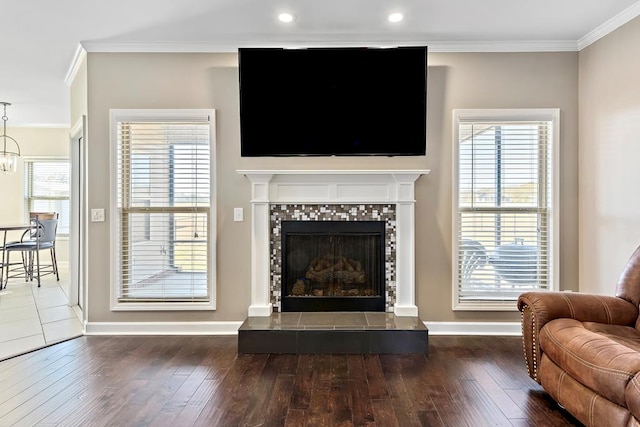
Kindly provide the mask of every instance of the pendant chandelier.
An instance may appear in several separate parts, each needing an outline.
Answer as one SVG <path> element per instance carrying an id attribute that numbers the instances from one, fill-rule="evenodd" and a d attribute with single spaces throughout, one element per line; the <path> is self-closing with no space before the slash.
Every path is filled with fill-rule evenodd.
<path id="1" fill-rule="evenodd" d="M 7 129 L 6 131 L 8 117 L 6 112 L 7 106 L 12 105 L 7 102 L 0 102 L 0 105 L 3 105 L 4 111 L 2 118 L 3 122 L 3 133 L 0 137 L 2 140 L 2 150 L 0 153 L 0 172 L 7 174 L 10 174 L 16 172 L 18 163 L 18 159 L 20 156 L 20 147 L 15 139 L 7 135 Z M 7 147 L 7 140 L 10 140 L 15 146 L 16 151 L 10 151 Z"/>

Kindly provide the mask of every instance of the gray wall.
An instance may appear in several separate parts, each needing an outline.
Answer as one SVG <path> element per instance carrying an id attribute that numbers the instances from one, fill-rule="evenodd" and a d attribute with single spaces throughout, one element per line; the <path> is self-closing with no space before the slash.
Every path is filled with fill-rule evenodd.
<path id="1" fill-rule="evenodd" d="M 580 116 L 580 145 L 579 149 L 580 177 L 580 203 L 579 207 L 580 239 L 580 291 L 612 295 L 614 293 L 616 281 L 632 251 L 640 244 L 640 196 L 636 186 L 640 179 L 640 83 L 640 18 L 636 18 L 580 52 L 579 60 Z"/>
<path id="2" fill-rule="evenodd" d="M 214 312 L 166 312 L 158 313 L 110 312 L 109 307 L 110 239 L 115 233 L 107 222 L 89 224 L 89 322 L 244 320 L 250 301 L 250 189 L 249 181 L 236 173 L 236 169 L 358 169 L 431 168 L 431 174 L 420 178 L 416 186 L 417 198 L 416 212 L 417 302 L 421 319 L 431 321 L 513 321 L 519 319 L 518 313 L 453 312 L 451 308 L 452 144 L 452 108 L 561 108 L 561 284 L 563 288 L 577 289 L 577 183 L 578 53 L 568 53 L 543 53 L 429 54 L 429 64 L 427 156 L 406 158 L 240 158 L 237 58 L 235 54 L 142 54 L 88 53 L 87 72 L 89 131 L 89 207 L 109 209 L 109 108 L 213 108 L 217 110 L 218 248 L 218 309 Z M 233 207 L 245 207 L 245 222 L 233 222 Z"/>

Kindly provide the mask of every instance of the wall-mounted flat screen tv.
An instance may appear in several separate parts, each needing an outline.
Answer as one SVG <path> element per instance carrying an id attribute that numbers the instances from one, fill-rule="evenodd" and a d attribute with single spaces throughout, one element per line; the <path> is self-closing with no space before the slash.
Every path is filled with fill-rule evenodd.
<path id="1" fill-rule="evenodd" d="M 263 48 L 240 48 L 239 55 L 241 141 L 241 155 L 246 157 L 265 156 L 362 156 L 366 155 L 403 156 L 425 155 L 426 145 L 427 47 L 399 47 L 395 48 L 319 48 L 297 49 Z"/>

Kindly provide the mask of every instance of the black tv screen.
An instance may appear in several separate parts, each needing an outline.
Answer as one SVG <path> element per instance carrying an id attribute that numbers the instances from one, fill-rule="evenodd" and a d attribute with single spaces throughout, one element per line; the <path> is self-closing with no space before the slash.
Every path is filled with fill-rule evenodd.
<path id="1" fill-rule="evenodd" d="M 305 49 L 239 48 L 240 109 L 241 129 L 241 155 L 249 157 L 258 156 L 346 156 L 373 155 L 396 156 L 424 155 L 426 150 L 426 113 L 427 47 L 401 47 L 397 48 L 311 48 Z"/>

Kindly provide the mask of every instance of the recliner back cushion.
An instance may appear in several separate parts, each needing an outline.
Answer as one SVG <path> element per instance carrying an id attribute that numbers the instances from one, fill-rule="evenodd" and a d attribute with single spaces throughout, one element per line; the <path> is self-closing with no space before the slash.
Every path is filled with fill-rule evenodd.
<path id="1" fill-rule="evenodd" d="M 640 306 L 640 246 L 632 254 L 619 278 L 616 289 L 616 296 L 624 299 L 632 303 L 637 307 Z"/>

